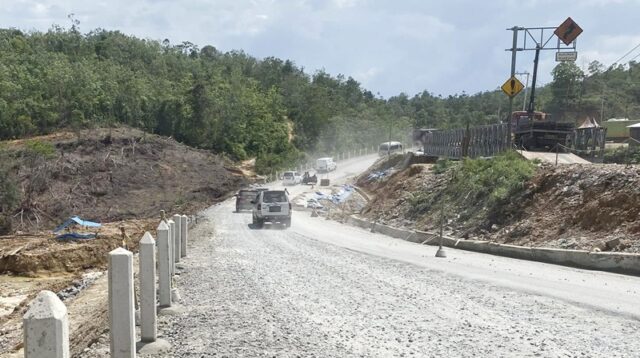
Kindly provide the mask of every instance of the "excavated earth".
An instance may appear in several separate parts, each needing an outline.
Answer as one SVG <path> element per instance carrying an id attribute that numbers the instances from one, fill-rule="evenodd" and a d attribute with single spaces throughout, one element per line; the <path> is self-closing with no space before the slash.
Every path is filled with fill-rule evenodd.
<path id="1" fill-rule="evenodd" d="M 125 127 L 59 133 L 23 140 L 2 142 L 1 158 L 20 192 L 21 201 L 18 209 L 10 215 L 10 231 L 0 237 L 0 357 L 9 356 L 21 346 L 21 318 L 31 300 L 40 290 L 47 289 L 57 293 L 63 299 L 72 298 L 70 311 L 78 300 L 78 310 L 96 313 L 95 319 L 86 321 L 85 329 L 71 331 L 75 351 L 83 348 L 77 342 L 86 342 L 101 333 L 104 327 L 106 290 L 94 286 L 93 279 L 87 280 L 86 275 L 106 269 L 108 252 L 123 245 L 136 253 L 139 240 L 146 231 L 153 231 L 158 224 L 160 212 L 191 214 L 227 198 L 241 186 L 250 181 L 245 172 L 219 156 L 183 145 L 172 139 L 146 133 Z M 84 219 L 104 223 L 93 240 L 56 240 L 51 230 L 75 214 Z M 34 143 L 54 150 L 45 157 L 35 160 L 30 150 Z M 123 241 L 120 227 L 125 229 L 126 236 Z M 91 292 L 83 297 L 85 287 Z M 80 318 L 88 315 L 78 314 Z"/>
<path id="2" fill-rule="evenodd" d="M 495 242 L 527 246 L 626 252 L 640 252 L 640 166 L 630 166 L 612 164 L 541 165 L 540 165 L 532 179 L 523 183 L 522 187 L 506 204 L 488 211 L 484 203 L 465 202 L 453 203 L 454 207 L 476 210 L 474 216 L 462 218 L 454 213 L 445 223 L 445 232 L 465 239 L 488 240 Z M 372 199 L 361 214 L 370 220 L 395 226 L 423 230 L 436 230 L 439 226 L 440 213 L 434 208 L 416 217 L 410 200 L 420 193 L 430 193 L 437 197 L 447 186 L 447 175 L 434 173 L 432 164 L 407 164 L 399 158 L 389 165 L 380 162 L 358 178 L 358 185 L 370 194 Z M 387 174 L 379 178 L 371 179 L 370 174 L 386 170 Z"/>

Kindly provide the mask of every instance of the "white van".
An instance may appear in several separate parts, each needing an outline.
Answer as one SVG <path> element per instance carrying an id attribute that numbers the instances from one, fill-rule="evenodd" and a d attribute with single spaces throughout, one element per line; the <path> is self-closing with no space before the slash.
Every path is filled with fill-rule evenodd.
<path id="1" fill-rule="evenodd" d="M 404 153 L 402 143 L 393 141 L 390 142 L 385 142 L 381 144 L 380 144 L 378 152 L 379 156 L 383 156 L 391 154 L 400 153 Z"/>
<path id="2" fill-rule="evenodd" d="M 301 175 L 297 172 L 291 171 L 287 171 L 283 173 L 283 185 L 296 185 L 301 183 L 302 179 Z"/>
<path id="3" fill-rule="evenodd" d="M 321 172 L 329 172 L 335 170 L 337 167 L 336 163 L 334 162 L 332 157 L 324 157 L 322 158 L 318 158 L 316 161 L 316 165 L 315 167 L 316 171 Z"/>

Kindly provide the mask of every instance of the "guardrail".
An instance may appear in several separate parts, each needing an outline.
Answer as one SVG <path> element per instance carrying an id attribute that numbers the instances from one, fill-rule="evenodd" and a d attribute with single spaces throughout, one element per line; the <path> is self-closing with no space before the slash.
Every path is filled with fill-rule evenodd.
<path id="1" fill-rule="evenodd" d="M 441 130 L 428 131 L 417 133 L 414 139 L 419 140 L 423 145 L 425 155 L 458 159 L 465 157 L 470 157 L 472 158 L 493 156 L 509 149 L 511 145 L 509 135 L 509 129 L 508 124 L 499 124 L 480 126 L 463 129 Z"/>

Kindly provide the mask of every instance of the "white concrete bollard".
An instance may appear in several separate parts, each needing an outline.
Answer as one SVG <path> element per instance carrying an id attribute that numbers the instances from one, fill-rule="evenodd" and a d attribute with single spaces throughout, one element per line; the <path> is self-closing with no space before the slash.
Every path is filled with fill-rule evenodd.
<path id="1" fill-rule="evenodd" d="M 171 219 L 166 222 L 168 223 L 169 228 L 169 247 L 170 269 L 171 276 L 172 278 L 175 272 L 175 243 L 174 245 L 175 237 L 175 222 Z"/>
<path id="2" fill-rule="evenodd" d="M 181 257 L 186 257 L 187 253 L 188 228 L 188 218 L 186 215 L 182 215 L 181 218 L 181 249 L 180 254 L 181 252 Z"/>
<path id="3" fill-rule="evenodd" d="M 175 214 L 172 219 L 173 220 L 175 224 L 174 249 L 174 262 L 176 263 L 180 262 L 180 258 L 182 257 L 181 252 L 181 246 L 182 248 L 181 241 L 182 240 L 181 233 L 182 233 L 181 226 L 181 215 Z"/>
<path id="4" fill-rule="evenodd" d="M 69 358 L 69 331 L 67 310 L 65 306 L 55 293 L 44 290 L 39 293 L 34 300 L 30 303 L 29 308 L 23 318 L 24 346 L 24 358 Z"/>
<path id="5" fill-rule="evenodd" d="M 160 307 L 171 307 L 171 273 L 170 268 L 172 264 L 170 261 L 170 241 L 169 237 L 170 231 L 169 226 L 162 220 L 157 229 L 158 246 L 159 296 L 159 303 Z"/>
<path id="6" fill-rule="evenodd" d="M 156 299 L 156 268 L 155 241 L 149 231 L 145 233 L 139 244 L 139 278 L 140 302 L 141 342 L 154 342 L 157 338 L 157 322 Z"/>
<path id="7" fill-rule="evenodd" d="M 109 253 L 108 282 L 109 313 L 110 331 L 110 350 L 112 358 L 134 358 L 136 355 L 135 322 L 134 294 L 133 265 L 133 256 L 131 252 L 122 248 L 117 248 Z"/>

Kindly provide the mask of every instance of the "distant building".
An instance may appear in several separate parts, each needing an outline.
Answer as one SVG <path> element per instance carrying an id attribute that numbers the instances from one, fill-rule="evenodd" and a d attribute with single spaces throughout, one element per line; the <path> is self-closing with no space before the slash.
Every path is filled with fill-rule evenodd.
<path id="1" fill-rule="evenodd" d="M 640 120 L 630 120 L 626 118 L 612 118 L 602 123 L 601 126 L 607 128 L 607 134 L 606 138 L 608 141 L 621 142 L 627 140 L 630 136 L 630 130 L 629 126 L 632 125 L 639 124 Z"/>
<path id="2" fill-rule="evenodd" d="M 629 145 L 632 146 L 640 146 L 640 123 L 636 123 L 627 127 L 630 133 L 630 138 Z"/>
<path id="3" fill-rule="evenodd" d="M 583 122 L 578 128 L 578 129 L 591 128 L 599 128 L 601 127 L 595 119 L 591 117 L 587 117 Z"/>

